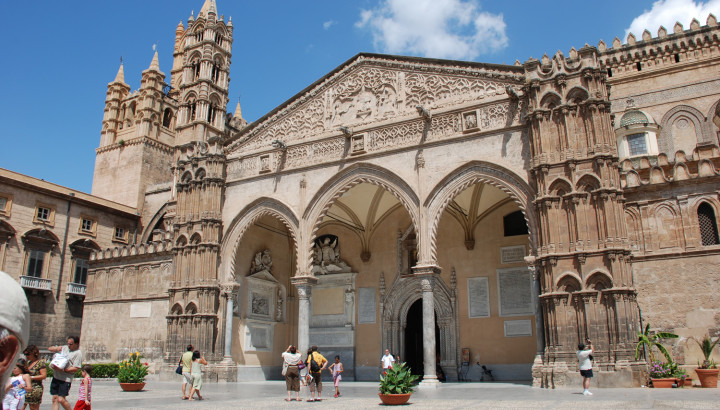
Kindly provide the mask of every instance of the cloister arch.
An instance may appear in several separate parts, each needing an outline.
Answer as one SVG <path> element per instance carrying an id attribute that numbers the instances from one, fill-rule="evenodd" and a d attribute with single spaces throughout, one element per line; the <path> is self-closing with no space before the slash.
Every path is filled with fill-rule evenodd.
<path id="1" fill-rule="evenodd" d="M 430 223 L 429 256 L 432 261 L 437 261 L 437 230 L 443 213 L 455 196 L 468 187 L 476 183 L 488 184 L 501 190 L 508 195 L 524 214 L 530 232 L 529 237 L 531 249 L 535 250 L 537 241 L 538 223 L 535 213 L 531 211 L 532 205 L 533 191 L 525 181 L 513 172 L 500 166 L 483 161 L 473 161 L 452 171 L 435 186 L 425 202 Z"/>
<path id="2" fill-rule="evenodd" d="M 308 224 L 303 230 L 306 234 L 301 250 L 298 255 L 299 261 L 298 266 L 302 273 L 311 271 L 313 239 L 320 228 L 322 220 L 337 199 L 354 186 L 362 183 L 366 183 L 382 187 L 396 197 L 407 211 L 414 226 L 419 226 L 419 200 L 414 190 L 401 178 L 393 172 L 379 166 L 370 164 L 355 164 L 338 173 L 324 184 L 310 201 L 302 220 Z"/>
<path id="3" fill-rule="evenodd" d="M 221 245 L 220 261 L 220 275 L 225 282 L 235 282 L 237 279 L 236 267 L 237 257 L 237 249 L 246 231 L 260 218 L 267 215 L 277 218 L 287 229 L 294 244 L 296 257 L 300 253 L 298 252 L 299 232 L 299 224 L 298 219 L 294 212 L 286 205 L 276 199 L 264 197 L 256 200 L 249 204 L 241 211 L 237 215 L 229 225 Z"/>

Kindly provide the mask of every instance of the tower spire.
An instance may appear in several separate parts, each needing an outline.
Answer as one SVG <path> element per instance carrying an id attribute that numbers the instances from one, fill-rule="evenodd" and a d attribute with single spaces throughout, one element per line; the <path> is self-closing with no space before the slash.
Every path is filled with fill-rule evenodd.
<path id="1" fill-rule="evenodd" d="M 149 70 L 160 71 L 159 63 L 158 54 L 157 50 L 155 50 L 153 58 L 149 67 Z"/>
<path id="2" fill-rule="evenodd" d="M 238 101 L 234 114 L 234 118 L 242 119 L 242 115 L 240 102 Z"/>
<path id="3" fill-rule="evenodd" d="M 121 62 L 119 69 L 115 78 L 113 82 L 121 83 L 123 84 L 125 83 L 124 76 L 124 69 L 122 59 Z"/>

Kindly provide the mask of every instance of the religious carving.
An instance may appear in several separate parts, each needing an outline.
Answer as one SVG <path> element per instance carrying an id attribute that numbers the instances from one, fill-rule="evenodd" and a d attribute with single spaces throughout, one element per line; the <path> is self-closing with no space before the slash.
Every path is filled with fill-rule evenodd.
<path id="1" fill-rule="evenodd" d="M 340 248 L 337 237 L 333 235 L 325 235 L 315 240 L 312 273 L 324 275 L 334 273 L 344 273 L 352 271 L 350 266 L 340 259 Z"/>
<path id="2" fill-rule="evenodd" d="M 258 293 L 253 292 L 252 295 L 251 308 L 252 314 L 256 315 L 269 316 L 269 306 L 267 297 Z"/>
<path id="3" fill-rule="evenodd" d="M 254 274 L 259 272 L 266 271 L 270 273 L 272 265 L 272 260 L 271 253 L 269 249 L 265 249 L 264 251 L 260 251 L 256 253 L 251 265 L 250 271 L 250 275 Z"/>

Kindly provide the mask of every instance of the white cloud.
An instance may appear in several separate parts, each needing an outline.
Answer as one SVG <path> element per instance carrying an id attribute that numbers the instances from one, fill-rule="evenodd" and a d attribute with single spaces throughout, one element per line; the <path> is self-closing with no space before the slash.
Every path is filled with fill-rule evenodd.
<path id="1" fill-rule="evenodd" d="M 653 36 L 657 36 L 657 31 L 660 26 L 664 26 L 669 33 L 673 33 L 673 27 L 676 22 L 680 22 L 685 30 L 689 29 L 691 20 L 695 18 L 699 21 L 701 25 L 704 25 L 709 14 L 713 13 L 716 17 L 720 11 L 720 0 L 709 0 L 704 2 L 701 0 L 658 0 L 653 4 L 651 9 L 646 11 L 642 14 L 634 19 L 629 27 L 626 31 L 625 36 L 632 32 L 638 40 L 646 28 Z"/>
<path id="2" fill-rule="evenodd" d="M 328 20 L 323 23 L 323 26 L 324 30 L 328 30 L 329 28 L 338 23 L 334 20 Z"/>
<path id="3" fill-rule="evenodd" d="M 406 53 L 436 58 L 465 59 L 473 59 L 479 55 L 493 52 L 507 47 L 506 25 L 502 14 L 493 14 L 479 10 L 480 6 L 473 0 L 383 0 L 375 9 L 361 11 L 360 19 L 355 25 L 360 28 L 367 28 L 372 32 L 375 48 L 383 52 L 397 54 Z"/>

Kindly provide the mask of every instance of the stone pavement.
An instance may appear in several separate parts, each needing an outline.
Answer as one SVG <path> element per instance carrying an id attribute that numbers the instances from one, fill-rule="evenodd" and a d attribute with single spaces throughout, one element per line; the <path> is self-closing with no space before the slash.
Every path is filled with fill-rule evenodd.
<path id="1" fill-rule="evenodd" d="M 594 396 L 582 396 L 579 389 L 559 389 L 553 390 L 533 388 L 526 384 L 493 382 L 489 383 L 447 383 L 434 390 L 418 390 L 411 396 L 410 407 L 420 409 L 465 409 L 469 408 L 536 409 L 606 409 L 617 408 L 640 409 L 667 409 L 671 408 L 698 409 L 720 408 L 720 389 L 685 388 L 665 389 L 636 388 L 632 389 L 594 389 Z M 98 380 L 93 382 L 92 407 L 97 410 L 118 408 L 129 409 L 232 409 L 275 408 L 289 409 L 300 408 L 328 408 L 359 409 L 377 407 L 380 401 L 377 395 L 377 382 L 346 382 L 341 384 L 341 397 L 336 399 L 330 394 L 323 395 L 323 402 L 285 402 L 285 383 L 276 381 L 259 382 L 204 384 L 202 393 L 206 400 L 190 402 L 181 400 L 180 382 L 149 381 L 142 392 L 123 392 L 116 381 Z M 41 409 L 51 409 L 51 399 L 48 392 L 49 386 L 47 381 Z M 73 384 L 69 399 L 73 406 L 77 397 L 79 381 Z M 334 392 L 332 383 L 325 383 L 325 394 Z M 304 390 L 302 396 L 305 400 L 307 396 Z"/>

